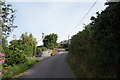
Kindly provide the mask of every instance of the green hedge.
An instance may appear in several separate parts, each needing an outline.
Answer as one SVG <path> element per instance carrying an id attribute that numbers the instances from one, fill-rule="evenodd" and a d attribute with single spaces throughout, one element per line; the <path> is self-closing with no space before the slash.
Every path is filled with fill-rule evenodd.
<path id="1" fill-rule="evenodd" d="M 106 78 L 113 77 L 119 77 L 120 71 L 119 66 L 120 68 L 120 66 L 118 63 L 120 60 L 120 43 L 119 45 L 120 41 L 119 42 L 120 37 L 117 35 L 120 35 L 119 31 L 120 31 L 119 25 L 120 17 L 120 11 L 118 11 L 120 8 L 120 2 L 117 3 L 107 3 L 108 7 L 103 11 L 101 13 L 97 12 L 97 18 L 93 17 L 91 19 L 92 21 L 93 22 L 86 26 L 85 26 L 84 30 L 79 32 L 75 35 L 72 38 L 71 43 L 69 47 L 69 50 L 70 54 L 73 58 L 73 60 L 72 61 L 79 65 L 81 68 L 82 69 L 88 74 L 87 77 L 108 77 Z"/>

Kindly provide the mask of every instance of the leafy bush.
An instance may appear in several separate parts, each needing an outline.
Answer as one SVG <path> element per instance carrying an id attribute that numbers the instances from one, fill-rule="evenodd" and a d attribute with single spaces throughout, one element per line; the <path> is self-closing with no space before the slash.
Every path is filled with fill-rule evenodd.
<path id="1" fill-rule="evenodd" d="M 6 57 L 5 64 L 3 64 L 4 68 L 8 69 L 9 68 L 16 65 L 23 63 L 27 61 L 27 57 L 26 54 L 18 52 L 19 51 L 14 51 L 14 53 L 13 55 L 13 51 L 10 51 L 9 48 L 6 52 L 5 50 L 5 56 L 6 54 L 5 59 Z"/>
<path id="2" fill-rule="evenodd" d="M 42 52 L 42 49 L 38 47 L 37 50 L 38 52 Z"/>
<path id="3" fill-rule="evenodd" d="M 26 35 L 22 34 L 22 38 L 24 39 L 20 40 L 14 40 L 10 41 L 10 43 L 9 47 L 4 46 L 3 52 L 6 56 L 6 60 L 4 66 L 5 69 L 7 69 L 11 67 L 19 64 L 24 63 L 27 61 L 28 57 L 30 57 L 34 56 L 35 52 L 35 47 L 36 43 L 35 45 L 36 42 L 34 38 L 33 38 L 31 33 L 29 36 L 25 34 Z M 28 42 L 26 43 L 25 44 L 26 40 L 28 40 Z M 29 39 L 31 40 L 29 42 L 28 38 Z"/>
<path id="4" fill-rule="evenodd" d="M 47 47 L 43 46 L 37 46 L 37 51 L 46 51 L 47 49 Z"/>
<path id="5" fill-rule="evenodd" d="M 47 51 L 47 48 L 46 47 L 42 47 L 42 51 Z"/>
<path id="6" fill-rule="evenodd" d="M 69 48 L 65 48 L 66 51 L 69 51 Z"/>
<path id="7" fill-rule="evenodd" d="M 51 56 L 52 54 L 52 56 L 57 54 L 58 52 L 58 48 L 54 48 L 52 51 Z"/>
<path id="8" fill-rule="evenodd" d="M 52 49 L 58 46 L 57 42 L 57 38 L 58 38 L 57 34 L 53 34 L 55 33 L 51 34 L 46 36 L 45 37 L 43 40 L 44 46 L 50 49 Z"/>
<path id="9" fill-rule="evenodd" d="M 69 46 L 69 44 L 67 43 L 65 44 L 60 44 L 60 47 L 63 48 L 68 48 Z"/>
<path id="10" fill-rule="evenodd" d="M 24 52 L 28 57 L 33 56 L 34 50 L 32 46 L 28 45 L 24 45 L 23 48 L 24 48 Z"/>

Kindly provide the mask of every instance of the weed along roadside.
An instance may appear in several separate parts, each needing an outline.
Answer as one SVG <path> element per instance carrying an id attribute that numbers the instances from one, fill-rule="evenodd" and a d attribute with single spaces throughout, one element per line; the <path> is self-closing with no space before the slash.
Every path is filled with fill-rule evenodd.
<path id="1" fill-rule="evenodd" d="M 36 59 L 32 59 L 34 60 L 29 60 L 23 64 L 19 64 L 6 70 L 4 69 L 3 68 L 4 73 L 3 74 L 2 79 L 13 78 L 17 78 L 23 75 L 24 72 L 29 69 L 35 64 L 39 61 Z"/>
<path id="2" fill-rule="evenodd" d="M 78 64 L 74 63 L 69 55 L 66 57 L 66 61 L 69 67 L 77 79 L 82 78 L 86 78 L 86 75 L 85 74 L 79 66 Z"/>

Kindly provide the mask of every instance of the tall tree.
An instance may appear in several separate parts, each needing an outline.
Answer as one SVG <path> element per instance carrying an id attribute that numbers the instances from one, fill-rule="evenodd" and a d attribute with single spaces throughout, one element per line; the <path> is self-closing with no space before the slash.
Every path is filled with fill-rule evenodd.
<path id="1" fill-rule="evenodd" d="M 33 37 L 32 33 L 28 35 L 27 31 L 24 35 L 24 32 L 21 36 L 21 40 L 25 43 L 23 44 L 27 44 L 32 46 L 36 46 L 37 43 L 36 38 Z"/>
<path id="2" fill-rule="evenodd" d="M 21 36 L 21 40 L 22 40 L 24 45 L 26 46 L 26 50 L 28 51 L 28 50 L 31 51 L 31 50 L 29 50 L 31 47 L 32 50 L 32 54 L 31 52 L 29 52 L 33 55 L 35 55 L 37 42 L 36 40 L 37 39 L 33 37 L 32 33 L 28 35 L 26 31 L 25 35 L 24 32 Z"/>
<path id="3" fill-rule="evenodd" d="M 1 47 L 0 45 L 0 50 L 1 52 L 2 48 L 3 45 L 5 48 L 6 44 L 6 40 L 7 38 L 13 30 L 13 29 L 17 27 L 17 26 L 14 25 L 15 14 L 15 10 L 12 9 L 12 5 L 11 4 L 7 4 L 4 2 L 0 0 L 0 44 L 2 44 L 2 45 Z"/>
<path id="4" fill-rule="evenodd" d="M 3 36 L 9 36 L 10 32 L 12 32 L 14 28 L 18 27 L 14 25 L 15 14 L 15 10 L 11 8 L 13 6 L 11 4 L 7 4 L 4 2 L 0 1 L 0 29 L 2 33 Z"/>
<path id="5" fill-rule="evenodd" d="M 56 47 L 58 45 L 57 42 L 57 38 L 58 38 L 57 34 L 53 34 L 55 33 L 51 34 L 50 34 L 46 36 L 45 37 L 43 41 L 45 47 L 52 49 Z"/>

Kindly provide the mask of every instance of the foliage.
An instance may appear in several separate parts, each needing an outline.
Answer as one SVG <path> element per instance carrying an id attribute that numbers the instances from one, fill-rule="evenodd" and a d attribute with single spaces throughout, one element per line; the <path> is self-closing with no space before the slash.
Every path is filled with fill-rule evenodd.
<path id="1" fill-rule="evenodd" d="M 104 64 L 109 64 L 109 65 L 105 67 L 108 69 L 113 69 L 113 67 L 117 69 L 118 67 L 119 69 L 118 63 L 120 60 L 119 61 L 120 57 L 120 52 L 119 48 L 120 46 L 119 42 L 120 44 L 119 38 L 120 40 L 120 29 L 119 25 L 120 17 L 120 11 L 118 11 L 120 8 L 120 2 L 118 3 L 109 3 L 106 5 L 110 5 L 106 8 L 105 12 L 104 10 L 101 14 L 98 14 L 98 17 L 93 19 L 92 20 L 92 24 L 94 27 L 94 33 L 93 33 L 94 35 L 93 36 L 97 41 L 100 45 L 100 50 L 104 60 Z"/>
<path id="2" fill-rule="evenodd" d="M 27 50 L 28 54 L 32 54 L 28 56 L 32 56 L 35 55 L 36 51 L 36 45 L 37 43 L 36 38 L 33 37 L 32 33 L 28 35 L 27 32 L 26 33 L 21 35 L 21 39 L 23 42 L 25 48 L 24 48 L 26 52 Z"/>
<path id="3" fill-rule="evenodd" d="M 112 77 L 119 76 L 120 71 L 119 67 L 120 67 L 118 63 L 120 60 L 120 48 L 119 50 L 120 45 L 119 42 L 120 44 L 119 38 L 120 38 L 119 34 L 120 36 L 119 20 L 120 22 L 120 11 L 118 11 L 120 8 L 120 2 L 116 3 L 107 3 L 108 7 L 103 11 L 101 13 L 97 12 L 97 17 L 91 17 L 92 23 L 90 23 L 90 25 L 85 26 L 84 30 L 78 33 L 72 37 L 71 43 L 69 48 L 70 56 L 71 54 L 74 58 L 75 57 L 77 58 L 73 61 L 80 65 L 81 69 L 84 69 L 85 72 L 89 74 L 92 73 L 92 75 L 88 75 L 86 76 L 103 77 Z"/>
<path id="4" fill-rule="evenodd" d="M 2 54 L 3 52 L 6 56 L 5 55 L 6 61 L 5 59 L 5 64 L 3 64 L 4 68 L 5 69 L 9 69 L 14 66 L 16 67 L 11 70 L 10 69 L 10 73 L 9 70 L 7 76 L 9 77 L 15 75 L 21 71 L 23 71 L 23 69 L 27 69 L 29 65 L 30 67 L 32 63 L 30 63 L 30 66 L 27 62 L 26 64 L 28 65 L 23 64 L 24 63 L 29 59 L 27 58 L 34 56 L 36 52 L 36 44 L 37 44 L 36 40 L 33 36 L 32 34 L 27 35 L 27 33 L 21 35 L 21 39 L 19 40 L 13 40 L 11 41 L 9 47 L 7 44 L 7 40 L 6 40 L 7 38 L 13 30 L 14 29 L 18 27 L 14 25 L 15 14 L 16 10 L 12 9 L 12 5 L 10 4 L 6 4 L 8 3 L 3 2 L 0 0 L 0 42 L 2 38 L 2 49 L 1 47 L 1 42 L 0 45 L 0 51 L 2 50 Z M 19 67 L 15 66 L 19 64 L 21 64 L 23 65 L 23 67 L 17 66 Z"/>
<path id="5" fill-rule="evenodd" d="M 65 48 L 65 51 L 69 51 L 69 48 Z"/>
<path id="6" fill-rule="evenodd" d="M 17 75 L 25 71 L 33 66 L 38 60 L 36 59 L 34 60 L 29 60 L 26 62 L 24 63 L 26 64 L 20 64 L 14 67 L 11 67 L 7 72 L 6 70 L 3 74 L 3 79 L 9 78 L 13 78 Z"/>
<path id="7" fill-rule="evenodd" d="M 41 48 L 37 48 L 37 51 L 40 52 L 43 50 Z"/>
<path id="8" fill-rule="evenodd" d="M 2 30 L 2 34 L 6 36 L 7 36 L 11 33 L 10 32 L 14 31 L 12 30 L 18 26 L 15 26 L 14 24 L 15 14 L 15 10 L 14 10 L 10 7 L 13 5 L 9 4 L 5 4 L 5 2 L 0 1 L 0 7 L 1 5 L 0 11 L 0 15 L 2 15 L 1 18 L 3 19 L 0 19 L 0 30 Z"/>
<path id="9" fill-rule="evenodd" d="M 60 44 L 60 47 L 58 48 L 62 48 L 66 50 L 67 52 L 69 49 L 69 43 L 64 43 L 66 44 Z"/>
<path id="10" fill-rule="evenodd" d="M 12 5 L 11 4 L 7 4 L 4 2 L 3 2 L 0 0 L 0 52 L 3 52 L 5 55 L 5 52 L 10 52 L 7 47 L 7 39 L 6 41 L 7 38 L 13 30 L 14 29 L 18 27 L 14 25 L 15 14 L 15 10 L 13 8 L 12 10 Z M 11 61 L 6 59 L 5 62 L 5 64 L 3 64 L 3 66 L 8 64 L 6 62 L 7 62 L 11 63 L 9 62 Z M 22 55 L 21 59 L 22 61 L 22 57 L 23 57 Z M 6 56 L 4 57 L 9 57 L 7 56 Z M 17 57 L 15 56 L 14 56 L 15 58 Z M 2 43 L 2 47 L 1 45 Z"/>
<path id="11" fill-rule="evenodd" d="M 41 51 L 47 51 L 47 48 L 45 47 L 40 48 L 43 50 Z"/>
<path id="12" fill-rule="evenodd" d="M 21 39 L 25 45 L 26 44 L 33 46 L 36 46 L 37 42 L 36 43 L 36 38 L 34 38 L 31 32 L 28 36 L 27 31 L 24 35 L 24 32 L 21 36 Z"/>
<path id="13" fill-rule="evenodd" d="M 63 48 L 68 48 L 69 44 L 67 43 L 63 44 L 60 44 L 60 47 Z"/>
<path id="14" fill-rule="evenodd" d="M 10 43 L 9 47 L 4 46 L 6 47 L 3 49 L 3 54 L 4 52 L 6 56 L 6 60 L 4 65 L 5 69 L 9 69 L 10 67 L 15 66 L 19 64 L 24 63 L 26 62 L 28 58 L 34 56 L 35 52 L 35 48 L 36 44 L 34 43 L 36 43 L 35 39 L 31 36 L 33 34 L 28 35 L 30 36 L 24 36 L 27 37 L 28 41 L 26 44 L 26 38 L 22 37 L 25 39 L 18 40 L 14 40 L 10 41 Z"/>
<path id="15" fill-rule="evenodd" d="M 79 67 L 79 65 L 71 61 L 72 59 L 70 58 L 72 58 L 69 54 L 66 59 L 67 62 L 70 67 L 70 68 L 74 74 L 77 79 L 78 80 L 80 79 L 81 80 L 81 78 L 85 78 L 86 76 L 82 69 Z"/>
<path id="16" fill-rule="evenodd" d="M 52 54 L 52 56 L 57 54 L 58 52 L 58 48 L 54 48 L 52 51 L 51 56 Z"/>
<path id="17" fill-rule="evenodd" d="M 6 49 L 2 51 L 4 52 L 6 56 L 5 55 L 6 61 L 5 59 L 5 64 L 3 64 L 4 68 L 8 69 L 9 68 L 16 65 L 23 63 L 27 61 L 27 56 L 22 52 L 24 51 L 21 51 L 17 48 L 14 49 L 16 50 L 10 50 L 10 49 L 6 47 Z"/>
<path id="18" fill-rule="evenodd" d="M 48 50 L 46 47 L 42 46 L 37 46 L 36 50 L 39 52 L 46 51 Z"/>
<path id="19" fill-rule="evenodd" d="M 43 41 L 45 47 L 52 49 L 58 46 L 57 42 L 57 38 L 58 38 L 57 34 L 53 34 L 55 33 L 48 35 L 46 35 Z"/>
<path id="20" fill-rule="evenodd" d="M 3 50 L 8 44 L 7 43 L 7 39 L 6 41 L 7 37 L 3 37 L 2 40 L 2 46 Z"/>

